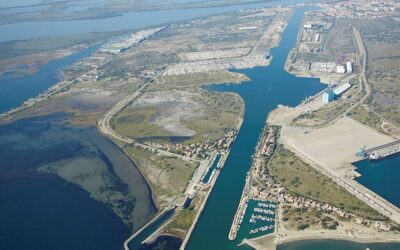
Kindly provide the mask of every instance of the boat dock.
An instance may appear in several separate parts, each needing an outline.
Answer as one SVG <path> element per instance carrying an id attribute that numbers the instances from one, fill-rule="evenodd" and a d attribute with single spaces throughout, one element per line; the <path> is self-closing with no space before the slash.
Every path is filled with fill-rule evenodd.
<path id="1" fill-rule="evenodd" d="M 249 239 L 272 233 L 274 232 L 275 228 L 275 212 L 276 206 L 275 202 L 258 200 L 256 199 L 247 198 L 242 200 L 232 225 L 230 233 L 228 239 L 233 240 L 237 239 L 240 241 L 244 239 Z"/>
<path id="2" fill-rule="evenodd" d="M 376 147 L 366 150 L 364 150 L 364 157 L 365 157 L 371 160 L 375 160 L 382 159 L 389 156 L 399 153 L 400 153 L 400 140 L 398 140 L 387 144 Z"/>

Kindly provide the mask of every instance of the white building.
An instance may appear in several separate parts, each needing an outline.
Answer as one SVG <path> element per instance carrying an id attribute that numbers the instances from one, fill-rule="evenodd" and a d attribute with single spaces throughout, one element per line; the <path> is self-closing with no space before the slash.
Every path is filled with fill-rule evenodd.
<path id="1" fill-rule="evenodd" d="M 336 87 L 333 91 L 334 95 L 337 96 L 341 95 L 342 94 L 347 91 L 347 90 L 351 88 L 351 84 L 347 82 L 341 85 Z"/>
<path id="2" fill-rule="evenodd" d="M 337 65 L 336 68 L 336 72 L 342 74 L 344 74 L 346 71 L 345 67 L 341 65 Z"/>
<path id="3" fill-rule="evenodd" d="M 350 62 L 348 62 L 346 63 L 347 73 L 352 73 L 353 71 L 352 67 L 352 63 Z"/>
<path id="4" fill-rule="evenodd" d="M 323 97 L 323 101 L 324 103 L 328 103 L 334 99 L 334 94 L 331 88 L 327 88 L 329 89 L 324 93 L 323 94 L 322 99 Z"/>
<path id="5" fill-rule="evenodd" d="M 314 41 L 317 42 L 319 42 L 320 38 L 320 34 L 318 33 L 316 33 L 314 37 Z"/>

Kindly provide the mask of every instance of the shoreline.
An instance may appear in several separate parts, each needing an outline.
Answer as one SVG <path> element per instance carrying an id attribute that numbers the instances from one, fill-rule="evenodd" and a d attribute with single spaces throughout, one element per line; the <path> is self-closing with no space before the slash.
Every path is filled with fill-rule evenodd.
<path id="1" fill-rule="evenodd" d="M 279 239 L 276 241 L 276 245 L 280 245 L 292 242 L 300 241 L 315 240 L 339 240 L 355 242 L 360 243 L 400 243 L 400 239 L 394 239 L 378 237 L 364 238 L 353 238 L 349 236 L 342 235 L 336 234 L 326 234 L 320 235 L 314 234 L 316 235 L 295 236 L 289 237 L 288 239 L 280 240 Z"/>
<path id="2" fill-rule="evenodd" d="M 225 163 L 230 153 L 231 149 L 230 149 L 228 153 L 223 155 L 223 156 L 218 164 L 217 169 L 216 167 L 217 170 L 211 180 L 210 185 L 210 189 L 208 190 L 206 195 L 193 222 L 190 227 L 188 232 L 183 240 L 179 250 L 183 250 L 187 247 L 186 246 L 189 241 L 191 236 L 204 209 L 210 195 L 218 179 L 219 174 L 220 174 L 222 169 L 225 165 Z M 241 115 L 234 126 L 238 131 L 238 134 L 244 121 L 245 105 L 242 111 Z M 233 142 L 233 144 L 236 139 L 236 136 Z"/>
<path id="3" fill-rule="evenodd" d="M 169 211 L 168 209 L 165 209 L 160 212 L 153 218 L 150 220 L 140 228 L 133 234 L 126 239 L 123 244 L 124 250 L 130 250 L 129 245 L 130 242 L 144 230 L 150 225 L 158 219 L 165 213 Z"/>

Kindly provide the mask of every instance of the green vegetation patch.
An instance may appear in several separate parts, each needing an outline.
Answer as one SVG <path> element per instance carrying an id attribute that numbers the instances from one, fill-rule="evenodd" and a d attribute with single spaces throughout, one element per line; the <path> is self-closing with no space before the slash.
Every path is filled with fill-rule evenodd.
<path id="1" fill-rule="evenodd" d="M 196 135 L 185 143 L 194 143 L 206 140 L 215 140 L 225 135 L 227 129 L 229 129 L 233 127 L 238 118 L 241 114 L 243 107 L 242 101 L 239 96 L 231 93 L 226 93 L 210 92 L 206 91 L 202 95 L 206 104 L 206 108 L 203 116 L 201 119 L 193 120 L 184 120 L 183 124 L 188 128 L 196 131 Z"/>
<path id="2" fill-rule="evenodd" d="M 157 77 L 157 81 L 159 84 L 152 86 L 151 90 L 167 89 L 173 87 L 180 87 L 199 86 L 207 84 L 230 83 L 237 83 L 249 80 L 245 75 L 237 73 L 233 73 L 226 71 L 218 70 L 220 71 L 214 71 L 208 72 L 187 74 L 183 75 L 169 76 L 161 76 Z"/>
<path id="3" fill-rule="evenodd" d="M 383 125 L 383 121 L 377 114 L 366 107 L 358 105 L 358 106 L 353 109 L 348 115 L 350 117 L 355 120 L 372 128 L 382 133 L 390 135 L 395 132 L 392 127 L 388 125 L 386 126 L 381 126 Z"/>
<path id="4" fill-rule="evenodd" d="M 91 44 L 105 39 L 117 35 L 124 33 L 122 32 L 106 32 L 102 33 L 93 33 L 74 35 L 54 37 L 42 38 L 34 38 L 25 40 L 21 40 L 5 42 L 1 43 L 0 50 L 0 59 L 9 58 L 17 56 L 35 53 L 53 51 L 53 50 L 62 49 L 82 44 Z"/>
<path id="5" fill-rule="evenodd" d="M 384 217 L 351 194 L 339 186 L 327 177 L 311 167 L 299 158 L 293 153 L 280 145 L 276 150 L 268 164 L 268 170 L 275 180 L 285 186 L 288 191 L 294 194 L 310 198 L 321 202 L 325 202 L 337 207 L 361 216 L 376 219 L 384 219 Z"/>
<path id="6" fill-rule="evenodd" d="M 192 202 L 193 203 L 189 207 L 178 212 L 177 216 L 168 224 L 166 226 L 164 230 L 165 233 L 171 234 L 184 238 L 186 235 L 195 218 L 201 204 L 201 199 L 197 197 L 195 197 Z"/>
<path id="7" fill-rule="evenodd" d="M 169 133 L 164 130 L 162 130 L 160 126 L 151 123 L 151 118 L 158 113 L 156 109 L 147 108 L 143 108 L 143 109 L 131 111 L 126 111 L 122 110 L 111 122 L 111 126 L 117 133 L 133 138 L 139 138 L 165 136 L 170 136 L 174 134 Z"/>
<path id="8" fill-rule="evenodd" d="M 180 195 L 185 189 L 194 172 L 197 167 L 196 163 L 186 161 L 173 157 L 161 155 L 138 147 L 127 146 L 123 148 L 127 154 L 133 158 L 135 162 L 144 174 L 150 185 L 155 195 L 160 201 Z"/>
<path id="9" fill-rule="evenodd" d="M 302 114 L 297 117 L 292 122 L 297 125 L 309 127 L 315 127 L 319 126 L 324 125 L 332 121 L 336 118 L 345 113 L 346 110 L 352 106 L 352 103 L 345 101 L 338 100 L 325 105 L 321 108 L 310 113 L 306 114 Z"/>
<path id="10" fill-rule="evenodd" d="M 291 230 L 303 230 L 311 227 L 315 227 L 319 224 L 322 213 L 313 209 L 301 208 L 297 208 L 285 205 L 282 209 L 282 220 L 284 224 L 284 227 Z"/>
<path id="11" fill-rule="evenodd" d="M 206 91 L 198 87 L 185 91 L 181 91 L 169 90 L 165 91 L 147 92 L 154 96 L 155 102 L 147 104 L 148 106 L 139 106 L 129 105 L 117 114 L 111 122 L 111 126 L 115 131 L 124 136 L 136 139 L 163 141 L 170 141 L 177 137 L 182 137 L 182 143 L 188 144 L 218 139 L 224 136 L 227 130 L 234 126 L 242 112 L 243 108 L 242 100 L 238 95 L 230 93 L 222 93 Z M 171 100 L 171 96 L 177 94 L 175 99 Z M 164 99 L 166 95 L 168 100 Z"/>

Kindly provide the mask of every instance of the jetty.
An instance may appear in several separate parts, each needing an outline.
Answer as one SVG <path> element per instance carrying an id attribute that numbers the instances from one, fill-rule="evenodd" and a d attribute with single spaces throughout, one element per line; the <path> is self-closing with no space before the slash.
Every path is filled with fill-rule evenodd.
<path id="1" fill-rule="evenodd" d="M 369 158 L 368 159 L 372 160 L 376 160 L 384 158 L 395 154 L 400 153 L 400 140 L 399 140 L 383 145 L 373 148 L 369 149 L 364 151 L 365 156 Z"/>

